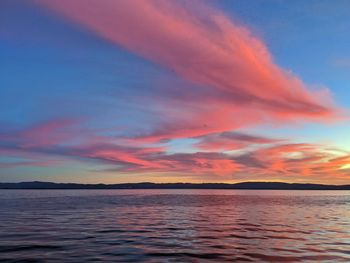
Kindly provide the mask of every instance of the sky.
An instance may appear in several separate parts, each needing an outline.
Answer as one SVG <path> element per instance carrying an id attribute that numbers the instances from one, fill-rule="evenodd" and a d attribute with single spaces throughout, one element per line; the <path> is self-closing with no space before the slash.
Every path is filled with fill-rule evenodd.
<path id="1" fill-rule="evenodd" d="M 0 7 L 0 182 L 40 181 L 94 183 L 147 182 L 212 182 L 271 181 L 340 184 L 350 183 L 350 126 L 349 119 L 350 97 L 348 93 L 350 82 L 350 2 L 346 0 L 256 0 L 252 1 L 240 0 L 171 0 L 1 0 Z"/>

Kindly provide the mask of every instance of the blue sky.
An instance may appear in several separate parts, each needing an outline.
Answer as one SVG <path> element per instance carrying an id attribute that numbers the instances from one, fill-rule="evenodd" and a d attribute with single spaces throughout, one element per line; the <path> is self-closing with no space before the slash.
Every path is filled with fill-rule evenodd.
<path id="1" fill-rule="evenodd" d="M 41 180 L 65 182 L 192 181 L 234 182 L 248 180 L 270 180 L 342 183 L 347 182 L 350 145 L 348 138 L 350 127 L 347 115 L 350 99 L 347 95 L 350 82 L 350 37 L 347 31 L 350 25 L 348 1 L 282 1 L 278 0 L 256 1 L 148 1 L 133 2 L 121 1 L 77 1 L 75 6 L 68 1 L 35 1 L 3 0 L 0 5 L 0 181 L 20 181 Z M 270 153 L 272 158 L 266 158 L 263 153 Z M 325 90 L 319 98 L 319 90 Z M 299 156 L 297 160 L 288 155 Z"/>

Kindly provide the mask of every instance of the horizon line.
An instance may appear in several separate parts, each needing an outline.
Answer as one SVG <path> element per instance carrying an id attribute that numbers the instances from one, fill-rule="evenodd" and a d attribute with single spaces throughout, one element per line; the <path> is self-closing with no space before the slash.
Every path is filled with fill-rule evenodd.
<path id="1" fill-rule="evenodd" d="M 193 189 L 240 190 L 249 190 L 247 189 L 256 190 L 350 190 L 350 184 L 338 185 L 332 185 L 309 183 L 293 183 L 279 182 L 257 181 L 254 182 L 250 181 L 235 183 L 188 183 L 184 182 L 174 183 L 157 183 L 149 182 L 127 183 L 106 184 L 102 183 L 93 184 L 75 183 L 61 183 L 37 181 L 30 181 L 28 182 L 18 182 L 8 183 L 0 182 L 0 189 L 40 189 L 44 190 L 57 189 L 82 189 L 89 190 L 98 189 L 100 190 L 135 189 Z"/>

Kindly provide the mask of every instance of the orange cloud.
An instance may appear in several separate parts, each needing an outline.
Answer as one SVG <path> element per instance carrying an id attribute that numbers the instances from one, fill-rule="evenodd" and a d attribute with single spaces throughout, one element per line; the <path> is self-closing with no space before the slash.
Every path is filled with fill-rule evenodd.
<path id="1" fill-rule="evenodd" d="M 325 147 L 320 145 L 300 143 L 298 144 L 286 144 L 271 146 L 273 147 L 259 149 L 251 153 L 255 161 L 257 161 L 263 165 L 263 169 L 256 169 L 253 171 L 257 174 L 276 174 L 288 176 L 313 176 L 319 179 L 323 177 L 335 178 L 350 174 L 348 170 L 343 167 L 350 163 L 350 156 L 345 153 L 339 154 L 338 152 L 330 151 Z"/>
<path id="2" fill-rule="evenodd" d="M 0 154 L 16 157 L 22 157 L 23 161 L 17 161 L 0 164 L 4 168 L 23 166 L 50 166 L 59 164 L 58 161 L 75 159 L 95 162 L 108 165 L 110 170 L 122 172 L 139 173 L 145 172 L 156 173 L 168 173 L 196 176 L 204 176 L 208 179 L 217 177 L 231 179 L 238 175 L 244 174 L 248 176 L 254 175 L 255 179 L 280 176 L 291 180 L 305 178 L 309 181 L 332 180 L 340 179 L 345 180 L 349 177 L 350 157 L 348 153 L 329 149 L 322 145 L 303 143 L 287 143 L 281 144 L 281 140 L 276 140 L 234 132 L 228 133 L 214 134 L 197 138 L 201 140 L 198 146 L 214 150 L 210 152 L 182 153 L 168 153 L 166 147 L 152 147 L 123 145 L 113 138 L 84 134 L 75 130 L 75 122 L 71 121 L 53 120 L 13 133 L 12 137 L 8 134 L 0 134 Z M 226 144 L 225 140 L 234 141 L 241 151 L 229 154 L 217 152 Z M 84 140 L 77 141 L 73 144 L 66 144 L 67 138 L 79 138 L 84 136 Z M 249 146 L 255 146 L 249 151 Z"/>

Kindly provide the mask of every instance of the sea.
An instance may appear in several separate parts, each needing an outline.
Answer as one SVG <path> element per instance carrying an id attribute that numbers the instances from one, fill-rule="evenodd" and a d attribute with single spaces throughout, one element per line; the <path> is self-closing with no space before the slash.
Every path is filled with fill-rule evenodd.
<path id="1" fill-rule="evenodd" d="M 350 262 L 350 191 L 256 190 L 153 190 L 0 190 L 0 262 Z"/>

